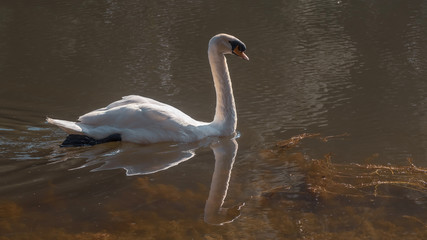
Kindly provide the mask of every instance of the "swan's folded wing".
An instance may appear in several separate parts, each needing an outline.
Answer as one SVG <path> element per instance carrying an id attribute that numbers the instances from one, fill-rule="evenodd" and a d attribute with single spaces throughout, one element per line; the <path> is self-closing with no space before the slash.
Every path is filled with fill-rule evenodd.
<path id="1" fill-rule="evenodd" d="M 162 103 L 149 98 L 144 97 L 136 95 L 128 95 L 130 96 L 125 96 L 120 100 L 114 102 L 103 108 L 101 108 L 85 114 L 79 117 L 78 121 L 82 123 L 95 126 L 106 125 L 115 125 L 118 123 L 122 122 L 128 126 L 133 122 L 140 118 L 139 114 L 141 109 L 146 109 L 148 110 L 166 105 Z"/>
<path id="2" fill-rule="evenodd" d="M 164 128 L 174 128 L 180 125 L 184 125 L 195 124 L 196 121 L 179 110 L 171 106 L 157 102 L 153 104 L 153 102 L 130 101 L 123 99 L 126 103 L 117 104 L 115 103 L 111 104 L 105 108 L 99 109 L 88 113 L 80 117 L 79 121 L 85 125 L 98 126 L 109 126 L 121 129 L 134 129 Z"/>
<path id="3" fill-rule="evenodd" d="M 114 102 L 108 105 L 107 107 L 101 109 L 109 109 L 113 108 L 130 104 L 144 104 L 157 105 L 161 106 L 166 104 L 159 102 L 150 98 L 148 98 L 136 95 L 130 95 L 122 97 L 122 99 Z"/>

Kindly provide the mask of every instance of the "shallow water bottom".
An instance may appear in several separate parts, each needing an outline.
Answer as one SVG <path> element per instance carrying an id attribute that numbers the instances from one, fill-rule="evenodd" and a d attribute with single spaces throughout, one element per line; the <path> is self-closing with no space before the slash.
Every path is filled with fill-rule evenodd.
<path id="1" fill-rule="evenodd" d="M 204 220 L 205 205 L 209 190 L 208 184 L 194 182 L 192 178 L 187 180 L 192 183 L 182 184 L 173 179 L 169 180 L 159 175 L 172 173 L 168 171 L 145 176 L 125 177 L 121 171 L 106 171 L 94 172 L 84 176 L 77 173 L 86 169 L 70 171 L 77 176 L 72 188 L 61 183 L 46 182 L 44 187 L 24 195 L 6 200 L 0 201 L 0 239 L 182 239 L 427 239 L 427 169 L 414 166 L 409 158 L 406 166 L 385 166 L 375 164 L 375 156 L 366 160 L 364 164 L 335 164 L 333 156 L 327 155 L 321 159 L 310 159 L 300 151 L 306 138 L 328 140 L 315 134 L 303 134 L 279 143 L 275 146 L 259 152 L 258 157 L 268 169 L 277 169 L 285 165 L 287 170 L 278 177 L 278 172 L 266 171 L 260 175 L 258 180 L 248 184 L 243 181 L 232 182 L 228 196 L 223 204 L 227 207 L 227 216 L 235 221 L 218 225 L 207 224 Z M 93 186 L 87 186 L 90 179 L 79 178 L 91 178 L 98 191 L 93 191 Z M 264 191 L 248 191 L 248 188 L 265 189 Z M 76 187 L 80 189 L 79 194 L 75 192 Z M 78 184 L 79 180 L 86 184 Z M 282 181 L 288 179 L 295 181 Z"/>

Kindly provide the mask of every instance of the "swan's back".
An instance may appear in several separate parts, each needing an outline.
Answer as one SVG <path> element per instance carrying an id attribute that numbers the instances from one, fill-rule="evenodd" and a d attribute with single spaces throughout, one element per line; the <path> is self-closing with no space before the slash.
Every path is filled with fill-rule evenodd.
<path id="1" fill-rule="evenodd" d="M 157 125 L 161 125 L 170 124 L 174 122 L 186 125 L 197 125 L 198 122 L 179 110 L 169 105 L 147 98 L 134 95 L 124 97 L 120 100 L 112 103 L 106 107 L 95 110 L 79 117 L 78 121 L 84 124 L 94 126 L 104 126 L 102 125 L 114 126 L 120 128 L 135 128 L 154 127 Z"/>

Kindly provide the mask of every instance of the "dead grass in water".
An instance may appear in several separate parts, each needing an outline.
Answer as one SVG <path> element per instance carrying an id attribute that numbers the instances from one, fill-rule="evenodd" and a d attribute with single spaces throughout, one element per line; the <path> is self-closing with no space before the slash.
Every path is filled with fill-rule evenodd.
<path id="1" fill-rule="evenodd" d="M 328 197 L 328 195 L 338 195 L 352 197 L 365 197 L 371 195 L 377 197 L 393 197 L 381 192 L 381 186 L 399 187 L 404 188 L 422 193 L 427 193 L 427 169 L 415 166 L 411 158 L 407 159 L 408 165 L 403 166 L 399 166 L 372 164 L 371 162 L 378 158 L 378 154 L 375 154 L 365 160 L 366 164 L 337 164 L 332 161 L 332 154 L 326 154 L 323 159 L 313 159 L 309 162 L 304 159 L 287 158 L 297 163 L 306 176 L 306 180 L 309 190 L 324 197 Z M 326 143 L 329 139 L 348 136 L 348 134 L 344 134 L 333 136 L 322 137 L 320 134 L 309 134 L 305 133 L 286 140 L 281 141 L 276 144 L 276 148 L 269 151 L 270 157 L 274 155 L 275 157 L 286 156 L 283 151 L 289 150 L 301 144 L 302 140 L 310 138 L 318 139 Z"/>
<path id="2" fill-rule="evenodd" d="M 427 169 L 413 165 L 412 159 L 407 159 L 408 164 L 403 166 L 372 164 L 378 157 L 377 153 L 366 159 L 364 164 L 338 164 L 333 162 L 332 154 L 327 154 L 321 159 L 308 159 L 295 148 L 301 145 L 304 139 L 318 139 L 325 142 L 337 137 L 344 137 L 349 134 L 323 137 L 319 134 L 302 134 L 286 140 L 278 142 L 276 146 L 261 153 L 261 157 L 266 160 L 274 159 L 287 163 L 291 162 L 298 167 L 304 177 L 303 190 L 295 190 L 292 186 L 286 185 L 268 190 L 262 193 L 260 200 L 263 206 L 271 209 L 268 214 L 269 220 L 277 230 L 284 233 L 286 237 L 300 239 L 427 239 Z"/>

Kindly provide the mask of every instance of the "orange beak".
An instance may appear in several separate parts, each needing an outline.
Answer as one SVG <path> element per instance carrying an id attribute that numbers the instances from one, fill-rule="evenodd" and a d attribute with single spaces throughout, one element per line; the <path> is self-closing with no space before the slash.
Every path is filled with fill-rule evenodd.
<path id="1" fill-rule="evenodd" d="M 243 52 L 238 49 L 238 47 L 236 47 L 233 51 L 233 53 L 245 60 L 249 60 L 249 57 Z"/>

